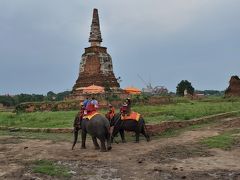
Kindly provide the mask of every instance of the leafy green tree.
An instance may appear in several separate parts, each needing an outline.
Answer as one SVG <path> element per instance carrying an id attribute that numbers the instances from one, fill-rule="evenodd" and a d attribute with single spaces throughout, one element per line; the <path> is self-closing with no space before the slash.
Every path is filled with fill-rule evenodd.
<path id="1" fill-rule="evenodd" d="M 56 94 L 54 92 L 50 91 L 47 93 L 47 100 L 52 101 L 56 99 Z"/>
<path id="2" fill-rule="evenodd" d="M 66 98 L 65 97 L 71 94 L 71 91 L 63 91 L 65 92 L 61 92 L 57 94 L 56 95 L 56 100 L 58 101 L 62 101 Z"/>
<path id="3" fill-rule="evenodd" d="M 40 102 L 44 101 L 44 95 L 34 94 L 32 94 L 32 101 L 36 102 Z"/>
<path id="4" fill-rule="evenodd" d="M 0 103 L 4 105 L 5 106 L 14 106 L 15 104 L 14 98 L 10 96 L 6 95 L 7 96 L 0 96 Z"/>
<path id="5" fill-rule="evenodd" d="M 184 96 L 184 93 L 185 89 L 187 90 L 188 94 L 194 95 L 193 94 L 194 92 L 194 88 L 192 87 L 191 82 L 190 82 L 186 80 L 183 80 L 177 85 L 176 90 L 176 94 L 180 96 Z"/>

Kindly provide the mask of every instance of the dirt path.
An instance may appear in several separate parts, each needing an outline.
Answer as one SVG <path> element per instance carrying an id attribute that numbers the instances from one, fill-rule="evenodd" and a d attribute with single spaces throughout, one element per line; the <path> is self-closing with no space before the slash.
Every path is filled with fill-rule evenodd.
<path id="1" fill-rule="evenodd" d="M 70 150 L 71 143 L 67 142 L 63 142 L 53 143 L 52 141 L 34 140 L 28 140 L 4 136 L 0 137 L 0 141 L 1 145 L 0 150 L 0 179 L 54 179 L 51 177 L 32 173 L 29 167 L 29 163 L 38 159 L 47 159 L 69 167 L 71 170 L 72 175 L 71 179 L 240 179 L 240 146 L 236 147 L 230 151 L 225 151 L 217 149 L 208 149 L 197 143 L 200 139 L 217 135 L 222 132 L 234 128 L 240 128 L 240 119 L 232 118 L 222 120 L 216 124 L 212 124 L 207 127 L 199 129 L 187 131 L 176 137 L 168 138 L 162 138 L 150 141 L 149 143 L 142 141 L 138 144 L 131 142 L 123 144 L 113 144 L 113 148 L 111 152 L 102 153 L 98 151 L 94 150 L 93 146 L 91 142 L 87 142 L 87 149 L 83 150 L 79 148 L 79 143 L 75 150 Z"/>

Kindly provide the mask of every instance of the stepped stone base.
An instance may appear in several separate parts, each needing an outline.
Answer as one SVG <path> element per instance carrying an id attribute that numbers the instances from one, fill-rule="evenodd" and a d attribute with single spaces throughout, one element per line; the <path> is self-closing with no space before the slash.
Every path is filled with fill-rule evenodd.
<path id="1" fill-rule="evenodd" d="M 73 88 L 73 91 L 78 91 L 81 87 L 85 87 L 93 85 L 93 84 L 98 86 L 114 88 L 118 88 L 120 87 L 118 82 L 117 81 L 113 72 L 112 61 L 111 57 L 107 52 L 107 48 L 98 46 L 95 46 L 91 47 L 85 48 L 85 52 L 82 56 L 82 57 L 80 65 L 79 76 Z"/>

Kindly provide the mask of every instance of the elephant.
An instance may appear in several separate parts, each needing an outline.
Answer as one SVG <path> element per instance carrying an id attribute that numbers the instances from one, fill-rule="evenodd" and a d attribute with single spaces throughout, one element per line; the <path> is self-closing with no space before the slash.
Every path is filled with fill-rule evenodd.
<path id="1" fill-rule="evenodd" d="M 128 120 L 121 120 L 121 114 L 119 113 L 115 115 L 110 121 L 112 136 L 111 135 L 111 140 L 112 142 L 114 138 L 118 133 L 119 132 L 123 143 L 125 143 L 126 142 L 124 133 L 125 129 L 127 131 L 131 131 L 135 132 L 136 136 L 136 142 L 138 143 L 139 141 L 139 137 L 141 132 L 145 137 L 147 141 L 150 141 L 150 138 L 147 132 L 146 133 L 146 128 L 144 119 L 141 116 L 140 119 L 138 121 L 130 119 Z"/>
<path id="2" fill-rule="evenodd" d="M 110 123 L 108 119 L 107 119 L 103 116 L 99 114 L 97 114 L 90 120 L 83 118 L 84 119 L 80 119 L 78 115 L 75 117 L 74 124 L 74 141 L 72 146 L 72 150 L 73 150 L 78 138 L 78 132 L 81 128 L 82 132 L 81 134 L 82 138 L 82 142 L 81 147 L 82 149 L 86 149 L 86 145 L 85 145 L 87 133 L 89 133 L 92 137 L 92 139 L 95 149 L 100 149 L 101 152 L 104 152 L 108 150 L 111 150 L 111 142 L 110 127 Z M 100 140 L 101 144 L 101 149 L 97 141 L 97 137 Z M 106 149 L 105 143 L 107 140 L 107 147 Z"/>

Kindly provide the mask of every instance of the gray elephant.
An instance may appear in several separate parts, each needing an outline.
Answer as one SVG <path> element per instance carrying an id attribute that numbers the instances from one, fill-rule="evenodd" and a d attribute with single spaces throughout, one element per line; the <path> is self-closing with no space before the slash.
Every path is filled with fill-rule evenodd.
<path id="1" fill-rule="evenodd" d="M 82 132 L 81 134 L 82 138 L 82 143 L 81 148 L 84 149 L 86 148 L 86 145 L 85 145 L 87 133 L 89 133 L 92 137 L 93 142 L 95 149 L 100 149 L 102 153 L 108 150 L 111 150 L 111 144 L 110 125 L 109 120 L 108 120 L 103 116 L 99 114 L 97 114 L 89 120 L 84 118 L 82 119 L 79 118 L 79 115 L 76 116 L 74 122 L 74 141 L 72 147 L 73 150 L 78 138 L 78 132 L 81 128 Z M 101 149 L 97 141 L 97 139 L 99 139 L 101 143 Z M 105 142 L 107 142 L 107 149 L 105 143 Z"/>
<path id="2" fill-rule="evenodd" d="M 111 137 L 111 141 L 113 141 L 113 138 L 119 133 L 120 133 L 123 144 L 124 143 L 126 142 L 124 133 L 125 129 L 127 131 L 131 131 L 135 132 L 136 136 L 136 142 L 139 142 L 139 139 L 140 133 L 144 135 L 147 141 L 150 141 L 150 138 L 146 130 L 145 122 L 143 118 L 141 116 L 140 119 L 137 121 L 132 119 L 126 120 L 121 120 L 121 114 L 119 113 L 120 114 L 116 114 L 110 121 L 112 135 Z"/>

